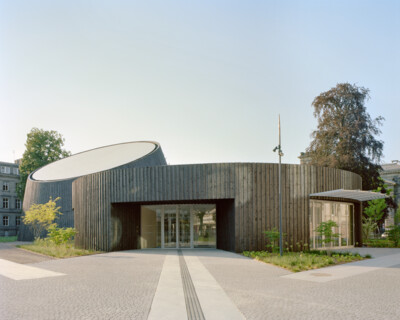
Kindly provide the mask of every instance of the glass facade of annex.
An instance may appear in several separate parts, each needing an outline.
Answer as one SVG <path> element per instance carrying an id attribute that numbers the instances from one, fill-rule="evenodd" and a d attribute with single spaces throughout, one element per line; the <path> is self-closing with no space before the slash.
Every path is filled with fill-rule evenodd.
<path id="1" fill-rule="evenodd" d="M 311 248 L 317 249 L 324 248 L 337 248 L 354 246 L 354 205 L 350 203 L 336 202 L 330 201 L 310 200 L 310 242 Z M 326 222 L 330 220 L 335 221 L 338 227 L 333 227 L 333 233 L 339 234 L 339 237 L 335 237 L 332 243 L 326 244 L 322 241 L 324 237 L 315 231 L 321 222 Z"/>

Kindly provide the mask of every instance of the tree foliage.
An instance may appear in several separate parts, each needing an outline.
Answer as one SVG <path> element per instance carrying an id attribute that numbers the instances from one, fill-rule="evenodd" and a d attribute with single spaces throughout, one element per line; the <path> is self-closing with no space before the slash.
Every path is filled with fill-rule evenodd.
<path id="1" fill-rule="evenodd" d="M 29 225 L 32 229 L 35 239 L 39 239 L 43 232 L 48 230 L 50 227 L 55 226 L 54 222 L 57 216 L 63 214 L 59 210 L 61 208 L 56 206 L 56 202 L 60 199 L 59 197 L 53 200 L 50 196 L 49 202 L 42 204 L 33 204 L 30 209 L 26 211 L 23 220 L 24 224 Z"/>
<path id="2" fill-rule="evenodd" d="M 383 143 L 375 137 L 381 133 L 379 128 L 382 124 L 384 117 L 378 117 L 373 120 L 365 108 L 365 103 L 369 98 L 369 90 L 363 87 L 359 87 L 346 83 L 340 83 L 335 87 L 326 92 L 322 93 L 314 99 L 312 105 L 314 108 L 314 115 L 318 121 L 318 127 L 312 134 L 313 139 L 307 151 L 311 159 L 311 164 L 342 169 L 354 172 L 362 176 L 363 190 L 370 190 L 375 189 L 380 185 L 379 176 L 380 167 L 379 162 L 381 158 L 383 149 Z"/>
<path id="3" fill-rule="evenodd" d="M 386 207 L 387 209 L 387 205 L 385 199 L 376 199 L 368 201 L 368 206 L 364 209 L 364 213 L 366 217 L 372 219 L 375 223 L 379 222 L 383 217 L 384 219 L 385 211 Z"/>
<path id="4" fill-rule="evenodd" d="M 24 153 L 19 167 L 20 173 L 20 181 L 17 186 L 17 192 L 19 199 L 23 200 L 27 178 L 33 171 L 45 165 L 70 155 L 71 153 L 63 149 L 64 143 L 64 139 L 61 134 L 55 131 L 46 131 L 42 129 L 32 128 L 32 130 L 27 134 L 26 149 Z"/>
<path id="5" fill-rule="evenodd" d="M 329 244 L 332 246 L 334 241 L 340 236 L 340 234 L 334 232 L 334 228 L 337 228 L 338 226 L 336 222 L 332 220 L 327 220 L 329 221 L 322 222 L 319 224 L 315 230 L 319 235 L 321 237 L 321 241 L 326 245 Z"/>

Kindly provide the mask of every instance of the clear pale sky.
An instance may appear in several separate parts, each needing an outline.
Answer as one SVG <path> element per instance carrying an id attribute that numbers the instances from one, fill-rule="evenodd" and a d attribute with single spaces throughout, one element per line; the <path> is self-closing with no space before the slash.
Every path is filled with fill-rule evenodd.
<path id="1" fill-rule="evenodd" d="M 27 133 L 34 127 L 61 132 L 65 139 L 65 147 L 73 153 L 115 143 L 140 140 L 159 141 L 170 164 L 220 162 L 277 162 L 277 154 L 271 151 L 278 143 L 277 120 L 281 114 L 283 158 L 284 163 L 299 163 L 298 155 L 310 144 L 310 135 L 317 125 L 311 104 L 316 96 L 343 81 L 369 88 L 371 97 L 366 106 L 372 117 L 381 115 L 386 118 L 379 138 L 385 142 L 383 163 L 400 158 L 400 1 L 322 1 L 118 1 L 36 1 L 0 0 L 0 161 L 11 161 L 22 156 Z"/>

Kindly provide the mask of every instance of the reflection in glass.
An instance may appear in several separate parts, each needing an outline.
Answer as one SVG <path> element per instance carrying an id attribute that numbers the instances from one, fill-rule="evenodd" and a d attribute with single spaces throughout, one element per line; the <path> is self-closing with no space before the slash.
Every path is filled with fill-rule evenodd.
<path id="1" fill-rule="evenodd" d="M 176 248 L 178 243 L 178 248 L 216 248 L 216 204 L 188 204 L 186 205 L 154 205 L 141 207 L 141 248 Z"/>
<path id="2" fill-rule="evenodd" d="M 310 228 L 311 244 L 313 248 L 323 248 L 327 246 L 338 247 L 350 246 L 354 245 L 354 207 L 352 204 L 335 202 L 311 200 L 310 203 Z M 339 237 L 333 240 L 332 244 L 325 244 L 322 242 L 323 238 L 315 230 L 322 222 L 326 222 L 330 220 L 334 221 L 338 226 L 333 228 L 333 233 L 338 233 Z"/>
<path id="3" fill-rule="evenodd" d="M 193 207 L 193 215 L 192 213 L 193 221 L 193 244 L 195 248 L 216 248 L 216 209 L 215 205 L 197 205 Z"/>
<path id="4" fill-rule="evenodd" d="M 166 206 L 164 213 L 164 247 L 167 248 L 175 248 L 176 246 L 176 231 L 177 233 L 176 226 L 177 228 L 176 219 L 176 207 L 174 206 Z"/>
<path id="5" fill-rule="evenodd" d="M 179 247 L 182 248 L 190 248 L 190 207 L 188 207 L 180 206 L 179 211 Z"/>
<path id="6" fill-rule="evenodd" d="M 161 248 L 161 238 L 160 234 L 161 216 L 161 210 L 157 208 L 152 206 L 142 207 L 141 212 L 141 227 L 140 248 Z"/>

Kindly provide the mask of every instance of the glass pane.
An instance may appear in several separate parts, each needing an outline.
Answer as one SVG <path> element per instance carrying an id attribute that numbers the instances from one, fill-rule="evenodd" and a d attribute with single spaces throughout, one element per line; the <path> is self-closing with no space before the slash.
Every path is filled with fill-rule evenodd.
<path id="1" fill-rule="evenodd" d="M 195 248 L 216 248 L 216 205 L 193 205 L 192 218 L 193 216 L 193 244 Z"/>
<path id="2" fill-rule="evenodd" d="M 349 230 L 349 238 L 348 245 L 354 245 L 354 207 L 355 206 L 351 205 L 349 207 L 349 222 L 348 226 Z"/>
<path id="3" fill-rule="evenodd" d="M 312 244 L 314 248 L 346 246 L 350 246 L 354 245 L 354 208 L 352 204 L 335 202 L 310 201 L 310 206 L 311 210 L 310 217 L 310 233 Z M 323 238 L 315 230 L 320 224 L 322 222 L 326 222 L 330 220 L 334 221 L 339 226 L 332 229 L 333 233 L 338 233 L 340 236 L 333 239 L 332 243 L 323 244 Z"/>
<path id="4" fill-rule="evenodd" d="M 322 221 L 322 204 L 317 202 L 315 202 L 314 205 L 314 221 L 313 225 L 314 229 L 313 228 L 314 233 L 315 241 L 314 239 L 315 247 L 316 248 L 321 248 L 322 246 L 322 239 L 320 235 L 315 230 L 320 224 Z"/>
<path id="5" fill-rule="evenodd" d="M 161 243 L 160 239 L 158 235 L 159 234 L 158 229 L 160 224 L 161 218 L 160 211 L 154 207 L 150 206 L 141 206 L 141 227 L 140 248 L 161 248 Z"/>
<path id="6" fill-rule="evenodd" d="M 177 225 L 176 220 L 176 206 L 165 206 L 164 217 L 164 247 L 167 248 L 175 248 L 176 246 L 176 229 Z"/>
<path id="7" fill-rule="evenodd" d="M 190 207 L 185 206 L 181 206 L 179 210 L 179 246 L 182 248 L 186 248 L 190 247 Z"/>
<path id="8" fill-rule="evenodd" d="M 340 208 L 339 211 L 339 226 L 340 242 L 340 246 L 348 246 L 349 232 L 349 209 L 348 211 L 349 205 L 345 204 L 339 204 L 338 207 Z"/>
<path id="9" fill-rule="evenodd" d="M 335 222 L 337 225 L 337 227 L 333 227 L 333 232 L 334 234 L 338 234 L 339 232 L 340 221 L 339 217 L 340 209 L 340 204 L 336 203 L 332 203 L 332 211 L 331 220 Z M 330 244 L 326 244 L 326 246 L 331 246 L 335 247 L 339 246 L 339 237 L 335 237 L 332 243 Z"/>

